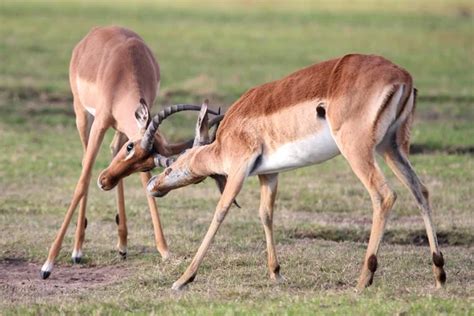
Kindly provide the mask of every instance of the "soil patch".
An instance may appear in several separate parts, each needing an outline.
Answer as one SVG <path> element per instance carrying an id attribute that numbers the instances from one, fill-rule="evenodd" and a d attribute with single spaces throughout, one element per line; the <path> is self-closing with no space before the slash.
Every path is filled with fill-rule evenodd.
<path id="1" fill-rule="evenodd" d="M 123 266 L 104 266 L 100 267 L 82 266 L 78 265 L 74 266 L 55 266 L 53 272 L 49 278 L 45 280 L 41 279 L 39 273 L 42 264 L 28 262 L 21 258 L 2 258 L 0 262 L 0 296 L 5 303 L 24 302 L 29 299 L 33 299 L 51 296 L 57 296 L 74 294 L 96 288 L 104 287 L 119 281 L 130 274 L 130 270 Z"/>

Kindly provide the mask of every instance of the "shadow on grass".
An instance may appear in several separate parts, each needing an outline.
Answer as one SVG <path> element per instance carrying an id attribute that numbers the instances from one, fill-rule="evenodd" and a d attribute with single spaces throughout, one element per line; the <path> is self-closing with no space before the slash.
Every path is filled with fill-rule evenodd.
<path id="1" fill-rule="evenodd" d="M 369 239 L 370 231 L 353 228 L 319 227 L 312 229 L 299 229 L 289 230 L 284 233 L 289 239 L 320 239 L 340 242 L 341 241 L 349 241 L 366 243 Z M 384 243 L 403 245 L 410 245 L 423 246 L 428 245 L 428 239 L 425 230 L 390 229 L 385 231 L 383 239 Z M 461 229 L 448 231 L 442 230 L 437 232 L 438 240 L 439 244 L 443 245 L 460 246 L 470 246 L 474 245 L 474 234 L 466 229 Z"/>

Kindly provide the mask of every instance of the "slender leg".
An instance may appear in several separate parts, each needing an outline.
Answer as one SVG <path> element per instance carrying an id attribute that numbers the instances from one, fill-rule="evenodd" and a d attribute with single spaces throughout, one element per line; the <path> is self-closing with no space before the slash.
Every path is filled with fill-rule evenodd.
<path id="1" fill-rule="evenodd" d="M 225 218 L 227 212 L 241 188 L 246 175 L 246 168 L 241 168 L 236 172 L 230 175 L 229 176 L 226 186 L 216 208 L 215 213 L 209 228 L 196 254 L 188 268 L 178 280 L 173 284 L 172 289 L 176 290 L 180 290 L 187 284 L 193 281 L 196 275 L 198 269 L 219 227 Z"/>
<path id="2" fill-rule="evenodd" d="M 82 171 L 74 192 L 72 200 L 60 229 L 50 249 L 47 261 L 46 261 L 41 270 L 41 275 L 43 279 L 49 277 L 53 267 L 54 261 L 58 254 L 65 234 L 69 225 L 74 212 L 79 202 L 84 196 L 87 191 L 87 188 L 90 182 L 91 172 L 98 151 L 102 142 L 105 133 L 107 129 L 106 125 L 95 120 L 92 126 L 84 160 Z"/>
<path id="3" fill-rule="evenodd" d="M 126 259 L 127 249 L 127 237 L 128 233 L 127 226 L 127 222 L 125 210 L 124 187 L 123 178 L 117 183 L 117 191 L 116 198 L 118 214 L 117 213 L 118 239 L 117 248 L 122 258 Z M 116 132 L 110 146 L 112 155 L 112 157 L 115 157 L 127 140 L 127 137 L 123 134 L 117 131 Z"/>
<path id="4" fill-rule="evenodd" d="M 261 191 L 261 196 L 259 212 L 262 224 L 264 228 L 267 246 L 268 264 L 270 279 L 277 280 L 281 279 L 280 272 L 280 266 L 277 259 L 273 235 L 273 211 L 278 182 L 278 174 L 272 174 L 268 175 L 259 175 Z"/>
<path id="5" fill-rule="evenodd" d="M 126 213 L 125 212 L 124 189 L 124 184 L 122 178 L 117 185 L 117 192 L 116 196 L 117 206 L 118 213 L 116 219 L 118 231 L 118 237 L 117 248 L 120 255 L 122 259 L 126 259 L 127 251 L 127 238 L 128 234 Z"/>
<path id="6" fill-rule="evenodd" d="M 363 184 L 369 193 L 372 201 L 373 213 L 372 226 L 368 245 L 361 273 L 357 285 L 357 289 L 361 290 L 372 284 L 374 273 L 377 268 L 377 254 L 389 213 L 396 199 L 396 195 L 388 185 L 384 176 L 379 168 L 375 159 L 375 147 L 372 140 L 363 138 L 353 139 L 348 139 L 350 134 L 345 130 L 341 130 L 339 136 L 336 140 L 343 156 L 347 159 L 353 171 Z M 341 134 L 346 133 L 346 138 L 344 143 Z"/>
<path id="7" fill-rule="evenodd" d="M 79 211 L 77 221 L 74 243 L 73 250 L 71 255 L 73 263 L 80 263 L 83 254 L 82 249 L 85 236 L 85 230 L 87 225 L 86 210 L 87 203 L 88 187 L 85 190 L 83 197 L 80 202 Z M 84 109 L 79 103 L 78 98 L 74 98 L 74 106 L 76 114 L 76 124 L 80 137 L 83 148 L 84 154 L 83 153 L 82 167 L 84 164 L 91 126 L 93 122 L 94 117 L 86 111 Z"/>
<path id="8" fill-rule="evenodd" d="M 425 186 L 418 177 L 407 158 L 407 154 L 402 152 L 395 146 L 391 146 L 391 148 L 384 153 L 384 157 L 388 165 L 398 178 L 410 191 L 414 197 L 420 209 L 424 221 L 427 234 L 432 255 L 433 265 L 433 270 L 435 277 L 436 287 L 440 288 L 446 283 L 446 274 L 443 268 L 444 262 L 443 256 L 438 245 L 437 237 L 431 216 L 432 212 L 429 200 L 429 192 Z"/>
<path id="9" fill-rule="evenodd" d="M 168 258 L 170 254 L 168 248 L 163 232 L 159 215 L 158 209 L 154 198 L 147 194 L 147 184 L 151 177 L 151 172 L 144 172 L 139 174 L 147 197 L 147 200 L 152 220 L 154 230 L 155 240 L 156 246 L 158 251 L 161 255 L 164 260 Z"/>
<path id="10" fill-rule="evenodd" d="M 372 226 L 367 249 L 357 287 L 359 291 L 372 284 L 374 274 L 378 266 L 377 257 L 379 246 L 383 236 L 384 230 L 389 213 L 396 199 L 396 195 L 387 184 L 384 176 L 377 164 L 372 153 L 372 157 L 358 157 L 349 162 L 355 173 L 363 183 L 368 191 L 371 197 L 373 208 L 373 213 Z"/>

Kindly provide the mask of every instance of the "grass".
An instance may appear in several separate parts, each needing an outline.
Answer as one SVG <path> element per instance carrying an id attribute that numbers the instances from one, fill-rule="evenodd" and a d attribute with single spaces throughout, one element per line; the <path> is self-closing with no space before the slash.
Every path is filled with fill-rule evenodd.
<path id="1" fill-rule="evenodd" d="M 404 66 L 414 75 L 420 94 L 412 141 L 425 152 L 410 159 L 431 192 L 435 221 L 446 262 L 448 285 L 444 291 L 435 291 L 423 224 L 412 198 L 384 166 L 384 170 L 399 197 L 391 216 L 379 257 L 380 266 L 372 287 L 359 296 L 353 292 L 371 223 L 371 205 L 367 194 L 341 156 L 324 164 L 281 174 L 275 217 L 277 249 L 285 282 L 273 285 L 266 276 L 265 241 L 258 215 L 258 180 L 250 178 L 238 199 L 243 209 L 232 209 L 203 263 L 195 282 L 184 293 L 174 294 L 169 288 L 188 265 L 208 226 L 219 194 L 211 181 L 171 193 L 158 201 L 165 233 L 174 257 L 163 263 L 155 250 L 148 210 L 137 176 L 126 179 L 126 199 L 129 222 L 129 255 L 125 263 L 118 259 L 114 247 L 116 240 L 114 193 L 103 193 L 91 184 L 89 200 L 84 266 L 92 269 L 114 267 L 118 279 L 110 283 L 98 283 L 86 289 L 81 285 L 67 291 L 52 288 L 54 294 L 46 294 L 27 284 L 17 285 L 0 281 L 0 314 L 111 314 L 124 313 L 155 314 L 375 314 L 473 314 L 474 266 L 472 207 L 473 203 L 474 161 L 471 154 L 453 155 L 453 150 L 467 152 L 474 147 L 473 106 L 474 59 L 472 3 L 467 1 L 385 1 L 360 0 L 349 3 L 334 1 L 308 2 L 233 1 L 225 3 L 206 1 L 198 8 L 191 2 L 154 2 L 142 0 L 134 4 L 86 1 L 56 2 L 23 2 L 3 1 L 0 5 L 0 61 L 0 199 L 0 264 L 11 262 L 42 263 L 66 210 L 81 169 L 81 147 L 75 128 L 67 77 L 68 62 L 73 45 L 94 25 L 117 24 L 128 26 L 141 34 L 158 57 L 162 70 L 162 89 L 157 105 L 186 101 L 198 102 L 208 96 L 214 104 L 228 105 L 247 89 L 257 84 L 276 79 L 306 65 L 352 51 L 381 54 Z M 182 139 L 192 135 L 194 115 L 182 115 L 165 124 L 164 131 L 172 139 Z M 74 271 L 69 261 L 74 225 L 70 226 L 58 262 L 63 271 Z M 102 146 L 93 174 L 93 180 L 110 160 L 107 146 Z M 110 130 L 104 143 L 108 144 L 113 136 Z"/>

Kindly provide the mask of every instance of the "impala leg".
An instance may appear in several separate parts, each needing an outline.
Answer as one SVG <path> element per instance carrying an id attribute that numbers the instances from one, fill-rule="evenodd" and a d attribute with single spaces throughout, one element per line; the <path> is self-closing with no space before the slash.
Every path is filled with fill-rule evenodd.
<path id="1" fill-rule="evenodd" d="M 413 169 L 408 159 L 406 153 L 402 153 L 396 146 L 393 146 L 383 154 L 388 165 L 398 178 L 410 191 L 414 197 L 420 209 L 425 225 L 433 261 L 433 270 L 435 277 L 436 287 L 440 288 L 446 283 L 446 274 L 443 268 L 444 264 L 444 260 L 443 255 L 439 249 L 437 238 L 431 215 L 432 212 L 429 200 L 429 192 L 423 183 L 422 183 Z"/>
<path id="2" fill-rule="evenodd" d="M 163 259 L 167 259 L 170 255 L 169 253 L 168 246 L 165 239 L 162 228 L 158 210 L 155 200 L 152 196 L 148 195 L 147 186 L 148 182 L 151 177 L 151 172 L 141 172 L 140 176 L 147 198 L 147 200 L 152 220 L 154 231 L 156 247 Z"/>
<path id="3" fill-rule="evenodd" d="M 389 213 L 396 199 L 396 194 L 388 185 L 372 154 L 372 157 L 366 157 L 355 161 L 350 161 L 352 168 L 356 174 L 363 183 L 371 196 L 373 211 L 372 226 L 364 262 L 357 286 L 359 290 L 371 285 L 373 281 L 373 277 L 378 265 L 377 256 L 378 249 L 383 236 L 384 230 Z"/>
<path id="4" fill-rule="evenodd" d="M 82 198 L 80 202 L 75 235 L 74 245 L 71 257 L 73 262 L 77 264 L 81 262 L 83 254 L 82 250 L 85 237 L 85 230 L 87 226 L 86 209 L 87 204 L 88 188 L 86 188 Z"/>
<path id="5" fill-rule="evenodd" d="M 86 188 L 83 197 L 80 202 L 79 211 L 76 228 L 73 250 L 71 255 L 73 263 L 80 263 L 83 254 L 82 250 L 83 244 L 85 237 L 85 230 L 87 226 L 86 210 L 87 202 L 88 188 Z M 78 98 L 74 98 L 74 106 L 76 114 L 76 126 L 79 133 L 80 138 L 83 148 L 83 157 L 82 166 L 84 166 L 84 162 L 86 158 L 86 154 L 87 144 L 89 139 L 89 135 L 92 123 L 93 123 L 94 117 L 86 111 L 84 109 L 78 102 Z"/>
<path id="6" fill-rule="evenodd" d="M 54 266 L 54 261 L 58 254 L 65 234 L 69 225 L 74 212 L 78 204 L 87 192 L 87 188 L 90 182 L 92 168 L 99 148 L 104 136 L 107 127 L 96 120 L 92 125 L 89 138 L 82 170 L 80 177 L 75 189 L 71 203 L 66 213 L 64 220 L 56 237 L 50 249 L 47 260 L 41 270 L 41 275 L 43 279 L 48 278 Z"/>
<path id="7" fill-rule="evenodd" d="M 118 229 L 118 239 L 117 248 L 121 257 L 126 259 L 127 249 L 127 237 L 128 233 L 127 226 L 127 222 L 125 210 L 124 187 L 123 178 L 117 184 L 116 194 L 117 210 L 118 212 L 116 220 Z M 112 155 L 114 158 L 125 143 L 127 141 L 127 137 L 123 134 L 117 131 L 114 136 L 114 138 L 110 146 Z"/>
<path id="8" fill-rule="evenodd" d="M 278 179 L 278 174 L 271 174 L 269 175 L 259 175 L 261 191 L 261 196 L 259 212 L 262 224 L 264 228 L 266 240 L 268 261 L 268 266 L 270 278 L 274 280 L 281 280 L 280 271 L 280 266 L 277 259 L 273 235 L 273 211 L 275 199 L 277 191 Z"/>
<path id="9" fill-rule="evenodd" d="M 246 170 L 241 169 L 236 173 L 229 175 L 227 183 L 216 208 L 211 224 L 197 252 L 191 263 L 181 277 L 173 284 L 172 289 L 176 290 L 180 290 L 187 284 L 193 281 L 197 273 L 199 267 L 218 229 L 225 218 L 228 211 L 234 200 L 239 193 L 246 175 Z"/>
<path id="10" fill-rule="evenodd" d="M 372 226 L 368 245 L 361 273 L 357 285 L 357 289 L 361 290 L 372 284 L 374 273 L 378 267 L 377 254 L 389 213 L 396 199 L 396 195 L 388 185 L 384 176 L 379 168 L 375 159 L 375 146 L 369 142 L 363 143 L 359 140 L 352 140 L 347 139 L 343 144 L 339 138 L 341 152 L 348 161 L 353 171 L 363 184 L 369 193 L 371 198 L 373 209 Z"/>

